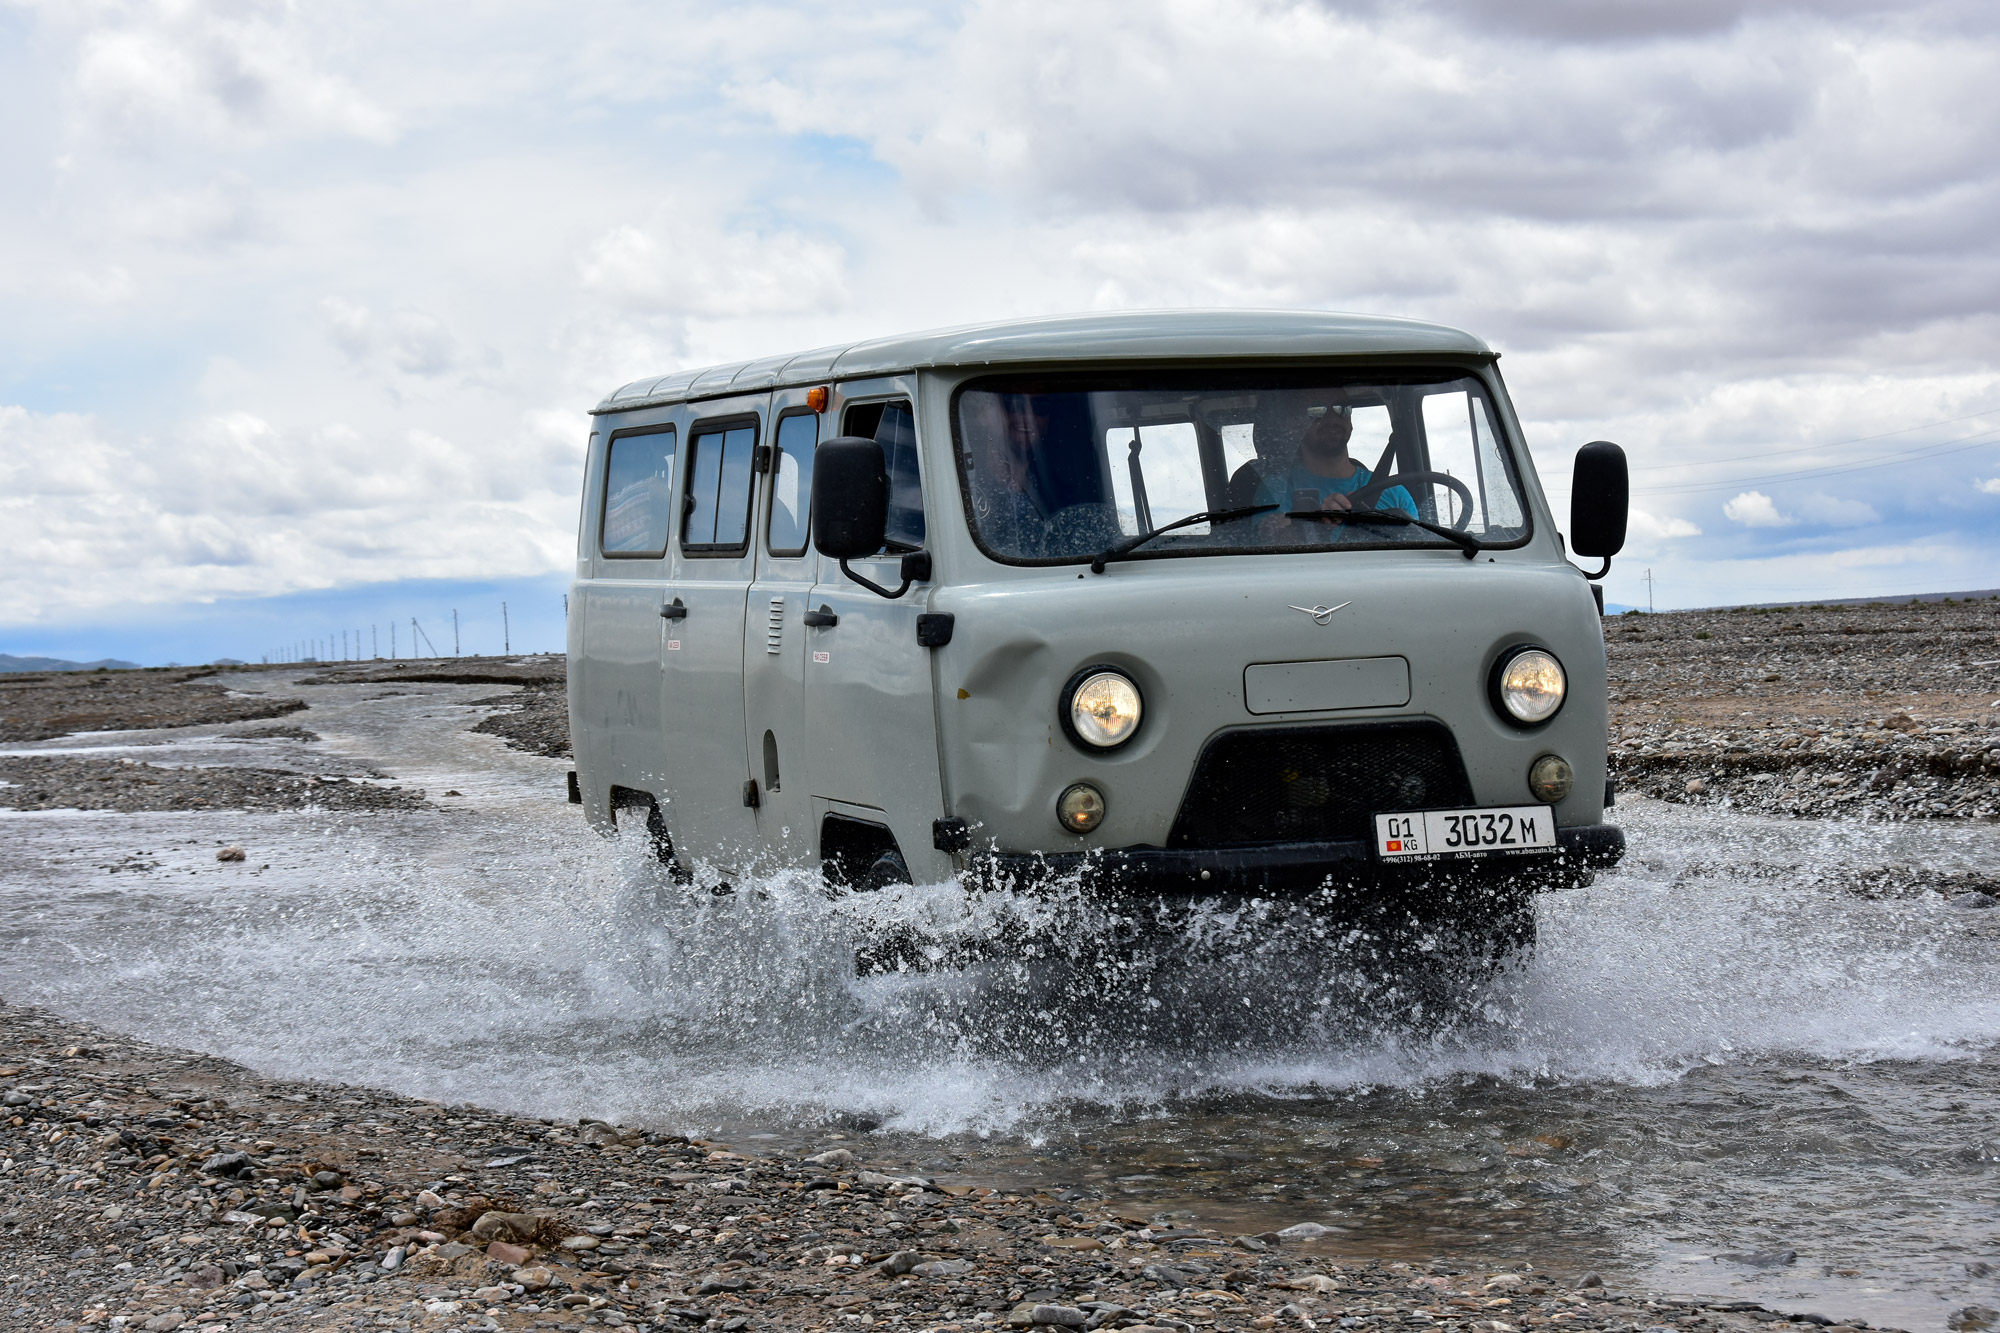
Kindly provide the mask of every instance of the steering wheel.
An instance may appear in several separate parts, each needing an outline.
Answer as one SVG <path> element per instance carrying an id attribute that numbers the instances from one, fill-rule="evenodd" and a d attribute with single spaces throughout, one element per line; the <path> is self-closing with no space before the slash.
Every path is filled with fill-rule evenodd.
<path id="1" fill-rule="evenodd" d="M 1472 491 L 1463 481 L 1447 473 L 1431 471 L 1394 474 L 1378 478 L 1352 492 L 1347 493 L 1351 504 L 1357 507 L 1377 508 L 1374 502 L 1389 487 L 1414 483 L 1432 483 L 1441 485 L 1456 493 L 1461 501 L 1459 517 L 1452 525 L 1453 531 L 1464 531 L 1470 521 L 1473 505 Z"/>

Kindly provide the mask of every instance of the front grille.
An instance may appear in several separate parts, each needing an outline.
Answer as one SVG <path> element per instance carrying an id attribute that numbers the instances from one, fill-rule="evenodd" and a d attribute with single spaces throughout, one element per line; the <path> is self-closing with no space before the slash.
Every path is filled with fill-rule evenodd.
<path id="1" fill-rule="evenodd" d="M 1371 837 L 1374 812 L 1461 807 L 1472 804 L 1471 790 L 1455 739 L 1445 725 L 1423 722 L 1235 731 L 1218 736 L 1204 748 L 1167 843 L 1171 848 L 1213 848 L 1273 842 L 1363 840 Z"/>

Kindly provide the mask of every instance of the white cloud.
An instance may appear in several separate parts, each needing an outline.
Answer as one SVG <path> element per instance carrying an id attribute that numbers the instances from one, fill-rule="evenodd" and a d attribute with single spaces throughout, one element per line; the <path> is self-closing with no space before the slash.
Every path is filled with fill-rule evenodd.
<path id="1" fill-rule="evenodd" d="M 1991 495 L 2000 495 L 2000 477 L 1979 480 L 1976 484 L 1978 490 L 1983 493 Z"/>
<path id="2" fill-rule="evenodd" d="M 85 120 L 101 135 L 127 145 L 152 144 L 169 137 L 258 141 L 285 134 L 323 134 L 386 142 L 395 133 L 394 117 L 328 64 L 343 45 L 329 28 L 278 0 L 240 0 L 230 5 L 164 2 L 76 7 L 90 16 L 78 43 L 73 87 Z"/>
<path id="3" fill-rule="evenodd" d="M 1672 515 L 1658 516 L 1642 508 L 1634 507 L 1628 513 L 1628 527 L 1633 536 L 1656 541 L 1697 536 L 1701 535 L 1701 529 L 1691 521 Z"/>
<path id="4" fill-rule="evenodd" d="M 1038 0 L 724 6 L 705 0 L 599 0 L 587 21 L 531 0 L 494 0 L 478 13 L 359 0 L 333 8 L 271 0 L 2 0 L 23 50 L 0 79 L 0 254 L 0 356 L 14 408 L 0 411 L 0 549 L 9 574 L 4 616 L 470 569 L 560 570 L 570 560 L 583 410 L 613 386 L 647 374 L 949 323 L 1078 308 L 1241 304 L 1371 310 L 1456 323 L 1493 342 L 1537 454 L 1556 461 L 1590 438 L 1620 440 L 1634 463 L 1633 537 L 1688 602 L 1735 597 L 1739 574 L 1700 542 L 1699 511 L 1825 543 L 1870 523 L 1871 552 L 1924 543 L 1977 509 L 1938 513 L 1957 456 L 1859 475 L 1799 501 L 1766 474 L 1891 455 L 2000 425 L 2000 415 L 1911 432 L 2000 406 L 1999 130 L 2000 10 L 1958 3 L 1541 0 L 1302 4 L 1279 0 Z M 1970 529 L 1894 576 L 2000 585 L 2000 545 Z M 1781 579 L 1840 569 L 1823 551 Z M 797 33 L 838 31 L 839 59 Z M 1563 514 L 1567 475 L 1543 476 Z"/>
<path id="5" fill-rule="evenodd" d="M 477 440 L 449 439 L 418 429 L 369 436 L 337 423 L 294 434 L 247 412 L 199 418 L 174 437 L 116 439 L 91 418 L 4 407 L 0 420 L 0 568 L 37 571 L 37 579 L 0 581 L 0 623 L 27 623 L 109 607 L 276 594 L 395 578 L 492 578 L 541 574 L 569 557 L 573 500 L 560 496 L 581 461 L 581 437 L 553 440 L 547 420 L 523 420 L 511 434 Z M 99 576 L 105 567 L 120 571 L 115 581 Z"/>
<path id="6" fill-rule="evenodd" d="M 1796 505 L 1797 512 L 1805 521 L 1830 525 L 1849 526 L 1879 523 L 1880 515 L 1874 507 L 1864 502 L 1839 498 L 1822 493 L 1814 493 L 1799 500 Z"/>
<path id="7" fill-rule="evenodd" d="M 1771 498 L 1761 492 L 1752 490 L 1740 493 L 1723 506 L 1724 515 L 1733 521 L 1752 527 L 1777 527 L 1791 525 L 1796 520 L 1779 512 Z"/>
<path id="8" fill-rule="evenodd" d="M 622 307 L 695 316 L 734 317 L 837 309 L 847 303 L 846 255 L 839 245 L 792 231 L 715 230 L 694 225 L 666 209 L 651 226 L 619 225 L 597 238 L 582 257 L 580 269 L 585 287 Z"/>
<path id="9" fill-rule="evenodd" d="M 477 354 L 465 348 L 440 318 L 410 307 L 378 316 L 363 305 L 337 298 L 328 298 L 321 302 L 321 311 L 330 339 L 355 362 L 379 363 L 405 375 L 426 378 L 457 374 L 476 381 L 478 376 L 498 371 L 499 354 L 491 348 Z"/>

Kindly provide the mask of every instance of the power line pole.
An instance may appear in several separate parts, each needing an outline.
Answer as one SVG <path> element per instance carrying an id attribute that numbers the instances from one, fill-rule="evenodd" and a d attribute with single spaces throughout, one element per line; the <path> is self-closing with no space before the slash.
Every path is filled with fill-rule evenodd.
<path id="1" fill-rule="evenodd" d="M 1654 613 L 1654 603 L 1653 586 L 1654 582 L 1652 570 L 1648 567 L 1642 576 L 1648 587 L 1648 614 Z"/>
<path id="2" fill-rule="evenodd" d="M 416 618 L 412 616 L 413 636 L 413 656 L 417 639 L 419 635 L 433 658 L 440 656 L 437 651 L 434 644 L 422 629 Z"/>
<path id="3" fill-rule="evenodd" d="M 460 645 L 458 613 L 454 607 L 452 612 L 454 644 L 454 657 L 461 656 Z"/>
<path id="4" fill-rule="evenodd" d="M 371 659 L 380 660 L 378 631 L 378 627 L 371 623 Z"/>
<path id="5" fill-rule="evenodd" d="M 397 656 L 396 623 L 393 619 L 390 624 L 391 638 L 391 652 L 390 656 L 391 660 L 395 660 Z"/>
<path id="6" fill-rule="evenodd" d="M 509 621 L 507 604 L 504 600 L 502 604 L 503 616 L 503 655 L 511 655 L 510 621 Z"/>

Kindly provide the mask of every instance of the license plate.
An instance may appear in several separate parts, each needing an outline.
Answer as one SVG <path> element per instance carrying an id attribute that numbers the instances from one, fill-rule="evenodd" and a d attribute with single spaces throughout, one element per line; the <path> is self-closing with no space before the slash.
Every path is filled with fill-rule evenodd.
<path id="1" fill-rule="evenodd" d="M 1525 806 L 1377 814 L 1375 818 L 1376 854 L 1381 861 L 1454 860 L 1551 852 L 1557 848 L 1553 807 L 1531 805 Z"/>

